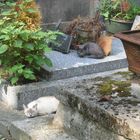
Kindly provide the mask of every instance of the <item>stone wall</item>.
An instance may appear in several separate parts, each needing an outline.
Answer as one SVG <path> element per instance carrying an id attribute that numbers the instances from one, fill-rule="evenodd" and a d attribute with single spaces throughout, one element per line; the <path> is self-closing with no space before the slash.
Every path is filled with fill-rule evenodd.
<path id="1" fill-rule="evenodd" d="M 43 17 L 43 22 L 45 23 L 49 23 L 56 22 L 60 19 L 62 19 L 64 21 L 68 21 L 72 20 L 72 19 L 77 17 L 78 15 L 83 16 L 94 16 L 99 2 L 101 0 L 36 0 L 40 7 L 41 12 Z M 135 0 L 133 1 L 137 3 L 136 4 L 140 5 L 140 1 L 139 0 Z"/>
<path id="2" fill-rule="evenodd" d="M 37 0 L 38 5 L 39 4 L 43 17 L 43 22 L 46 23 L 52 22 L 56 22 L 60 19 L 62 19 L 64 21 L 69 21 L 78 16 L 78 15 L 82 16 L 86 16 L 88 15 L 93 16 L 95 15 L 95 11 L 97 6 L 97 4 L 99 0 L 67 0 Z"/>

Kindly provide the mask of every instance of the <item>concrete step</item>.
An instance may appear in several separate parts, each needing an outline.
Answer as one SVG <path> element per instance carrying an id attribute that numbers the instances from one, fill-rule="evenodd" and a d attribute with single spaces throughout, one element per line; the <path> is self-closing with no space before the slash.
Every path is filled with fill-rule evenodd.
<path id="1" fill-rule="evenodd" d="M 136 76 L 131 73 L 126 71 L 127 72 L 119 72 L 105 76 L 101 75 L 97 77 L 92 77 L 76 81 L 61 89 L 60 95 L 58 96 L 61 103 L 61 106 L 57 109 L 59 109 L 56 115 L 60 120 L 64 126 L 65 130 L 67 131 L 81 140 L 136 140 L 140 140 L 140 93 L 140 79 Z"/>
<path id="2" fill-rule="evenodd" d="M 23 111 L 19 111 L 13 110 L 7 107 L 4 103 L 0 102 L 0 107 L 1 105 L 0 112 L 0 134 L 1 134 L 6 138 L 9 140 L 76 140 L 76 138 L 67 134 L 58 124 L 54 124 L 53 121 L 53 117 L 55 116 L 41 116 L 33 118 L 26 118 L 23 113 Z"/>
<path id="3" fill-rule="evenodd" d="M 14 121 L 21 120 L 25 119 L 25 115 L 24 117 L 23 112 L 19 111 L 13 110 L 6 106 L 8 105 L 4 104 L 6 103 L 0 102 L 0 134 L 9 140 L 12 140 L 10 129 L 11 123 Z"/>
<path id="4" fill-rule="evenodd" d="M 53 116 L 40 116 L 38 117 L 33 118 L 22 120 L 23 121 L 18 121 L 12 122 L 11 129 L 11 133 L 14 139 L 17 140 L 76 140 L 76 138 L 67 134 L 59 125 L 55 124 L 53 124 Z"/>
<path id="5" fill-rule="evenodd" d="M 111 55 L 106 57 L 103 59 L 98 59 L 88 58 L 86 57 L 82 58 L 78 57 L 77 52 L 73 50 L 71 50 L 69 54 L 65 54 L 55 51 L 53 51 L 45 55 L 48 57 L 52 60 L 53 66 L 52 68 L 48 68 L 47 66 L 44 66 L 44 69 L 48 70 L 52 72 L 52 76 L 48 76 L 48 72 L 44 71 L 44 75 L 42 72 L 42 76 L 46 78 L 48 80 L 55 80 L 64 79 L 76 76 L 80 76 L 83 75 L 96 73 L 113 70 L 127 67 L 128 66 L 125 53 L 122 42 L 119 39 L 115 38 L 113 40 L 112 46 L 112 50 Z"/>

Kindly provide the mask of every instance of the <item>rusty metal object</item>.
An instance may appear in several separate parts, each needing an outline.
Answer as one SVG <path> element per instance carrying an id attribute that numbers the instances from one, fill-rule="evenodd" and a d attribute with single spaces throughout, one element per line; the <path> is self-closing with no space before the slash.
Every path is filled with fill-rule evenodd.
<path id="1" fill-rule="evenodd" d="M 122 40 L 124 47 L 127 57 L 129 70 L 137 74 L 140 74 L 140 30 L 136 30 L 134 31 L 121 32 L 116 34 L 115 33 L 115 37 L 117 37 Z"/>

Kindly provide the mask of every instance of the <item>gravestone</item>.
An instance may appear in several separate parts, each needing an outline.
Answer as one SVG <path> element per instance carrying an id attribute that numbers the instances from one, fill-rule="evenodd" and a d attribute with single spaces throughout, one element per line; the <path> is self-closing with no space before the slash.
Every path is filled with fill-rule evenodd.
<path id="1" fill-rule="evenodd" d="M 83 16 L 94 16 L 96 10 L 97 4 L 99 0 L 68 0 L 70 1 L 62 0 L 37 0 L 37 2 L 40 7 L 41 12 L 43 17 L 43 22 L 46 23 L 55 22 L 59 20 L 61 17 L 62 21 L 68 21 L 72 20 L 72 19 L 77 17 L 78 15 Z"/>

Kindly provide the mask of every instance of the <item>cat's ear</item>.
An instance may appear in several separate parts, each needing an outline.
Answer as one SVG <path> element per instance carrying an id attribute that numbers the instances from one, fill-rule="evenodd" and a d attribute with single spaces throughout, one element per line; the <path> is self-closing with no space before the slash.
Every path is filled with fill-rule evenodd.
<path id="1" fill-rule="evenodd" d="M 37 105 L 36 103 L 33 107 L 36 111 L 37 109 Z"/>
<path id="2" fill-rule="evenodd" d="M 23 104 L 23 108 L 24 110 L 28 108 L 24 105 L 26 104 Z"/>

